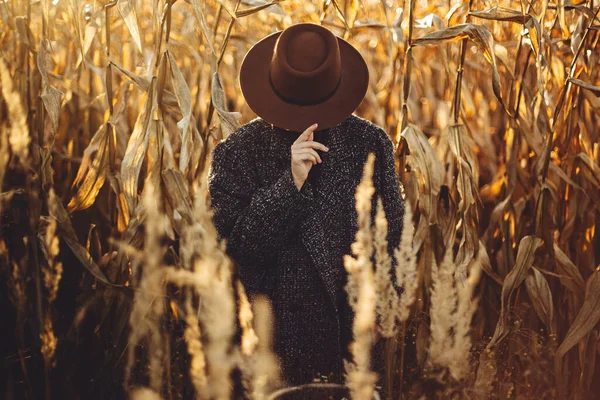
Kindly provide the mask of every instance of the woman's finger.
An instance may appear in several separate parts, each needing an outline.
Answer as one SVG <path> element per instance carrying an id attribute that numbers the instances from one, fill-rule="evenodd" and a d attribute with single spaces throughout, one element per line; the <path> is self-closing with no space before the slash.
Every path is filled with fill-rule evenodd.
<path id="1" fill-rule="evenodd" d="M 302 153 L 304 154 L 299 154 L 300 161 L 301 160 L 311 161 L 314 166 L 317 162 L 316 158 L 311 154 L 307 153 Z"/>
<path id="2" fill-rule="evenodd" d="M 306 147 L 315 148 L 324 151 L 328 151 L 329 149 L 328 147 L 319 142 L 313 141 L 306 141 L 293 145 L 297 148 L 308 148 Z"/>
<path id="3" fill-rule="evenodd" d="M 312 132 L 317 129 L 318 124 L 315 123 L 309 127 L 298 137 L 294 143 L 294 144 L 303 142 L 307 140 L 308 140 Z"/>
<path id="4" fill-rule="evenodd" d="M 322 161 L 319 155 L 315 150 L 308 148 L 303 148 L 305 149 L 300 149 L 297 154 L 302 154 L 306 153 L 311 154 L 316 157 L 319 163 L 323 162 Z"/>

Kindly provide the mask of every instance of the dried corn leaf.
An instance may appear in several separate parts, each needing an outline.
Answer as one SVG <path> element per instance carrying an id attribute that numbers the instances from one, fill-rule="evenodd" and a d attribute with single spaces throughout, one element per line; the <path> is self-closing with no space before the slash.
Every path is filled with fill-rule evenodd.
<path id="1" fill-rule="evenodd" d="M 463 40 L 461 39 L 469 38 L 476 43 L 483 53 L 485 58 L 492 65 L 492 85 L 494 93 L 499 102 L 504 106 L 501 94 L 501 83 L 495 60 L 495 55 L 493 51 L 494 47 L 494 40 L 490 32 L 482 26 L 473 24 L 461 24 L 429 33 L 413 41 L 412 46 L 416 46 L 437 45 L 449 42 Z"/>
<path id="2" fill-rule="evenodd" d="M 95 262 L 86 249 L 76 240 L 70 237 L 66 236 L 62 238 L 69 247 L 75 256 L 90 273 L 97 279 L 105 284 L 116 287 L 120 287 L 123 285 L 116 285 L 109 281 L 98 265 Z"/>
<path id="3" fill-rule="evenodd" d="M 592 330 L 585 345 L 586 346 L 581 346 L 583 352 L 579 355 L 583 365 L 582 370 L 583 375 L 581 381 L 580 381 L 583 386 L 582 390 L 586 394 L 586 398 L 590 398 L 594 396 L 590 391 L 590 387 L 594 380 L 594 373 L 598 355 L 597 350 L 600 343 L 600 335 L 598 330 Z"/>
<path id="4" fill-rule="evenodd" d="M 258 3 L 252 7 L 237 11 L 235 13 L 237 18 L 245 17 L 256 13 L 262 10 L 270 7 L 275 5 L 279 9 L 279 13 L 285 14 L 281 8 L 276 4 L 284 0 L 275 0 L 267 2 L 263 1 L 257 1 L 252 3 Z"/>
<path id="5" fill-rule="evenodd" d="M 554 251 L 557 270 L 561 275 L 559 279 L 562 284 L 571 291 L 583 302 L 583 295 L 585 291 L 585 283 L 578 269 L 569 258 L 557 244 L 554 244 Z"/>
<path id="6" fill-rule="evenodd" d="M 126 25 L 132 36 L 140 53 L 142 53 L 142 47 L 139 28 L 138 25 L 136 11 L 132 0 L 118 0 L 117 8 L 119 12 L 124 20 Z"/>
<path id="7" fill-rule="evenodd" d="M 550 171 L 555 173 L 568 184 L 574 187 L 575 189 L 583 191 L 583 188 L 572 180 L 561 167 L 557 165 L 550 161 L 549 165 L 549 169 Z"/>
<path id="8" fill-rule="evenodd" d="M 193 209 L 187 184 L 181 171 L 171 168 L 167 168 L 162 173 L 163 181 L 165 185 L 167 197 L 173 209 L 179 213 L 188 224 L 192 224 L 193 216 Z M 174 227 L 178 225 L 174 223 Z"/>
<path id="9" fill-rule="evenodd" d="M 546 251 L 552 256 L 553 248 L 552 246 L 555 224 L 554 202 L 550 188 L 547 184 L 543 184 L 538 195 L 535 212 L 535 232 L 536 236 L 544 240 L 544 246 Z"/>
<path id="10" fill-rule="evenodd" d="M 467 278 L 467 268 L 473 259 L 475 255 L 479 250 L 479 237 L 477 227 L 477 218 L 474 207 L 470 207 L 464 214 L 464 217 L 462 221 L 463 231 L 455 261 L 457 271 L 455 276 L 459 277 L 465 281 Z"/>
<path id="11" fill-rule="evenodd" d="M 508 320 L 511 308 L 510 303 L 513 293 L 520 285 L 526 277 L 528 271 L 534 261 L 536 250 L 542 245 L 543 241 L 537 237 L 527 236 L 520 240 L 515 266 L 506 277 L 502 288 L 501 307 L 501 311 L 494 335 L 486 348 L 492 348 L 494 345 L 508 334 L 509 324 Z"/>
<path id="12" fill-rule="evenodd" d="M 111 286 L 119 287 L 122 285 L 116 285 L 110 282 L 102 271 L 92 258 L 86 248 L 79 243 L 74 229 L 71 224 L 71 220 L 67 212 L 64 208 L 59 198 L 55 197 L 53 191 L 49 191 L 48 208 L 50 216 L 56 219 L 60 228 L 59 233 L 62 239 L 69 247 L 75 256 L 82 264 L 95 278 L 104 283 Z"/>
<path id="13" fill-rule="evenodd" d="M 96 19 L 103 13 L 103 9 L 95 14 L 90 14 L 89 20 L 86 25 L 84 34 L 83 43 L 83 55 L 78 53 L 78 58 L 76 64 L 76 70 L 83 60 L 83 56 L 87 54 L 99 29 Z M 86 19 L 87 21 L 87 14 Z"/>
<path id="14" fill-rule="evenodd" d="M 220 137 L 216 138 L 219 140 L 223 139 L 227 137 L 240 126 L 241 113 L 237 112 L 231 112 L 227 110 L 226 100 L 224 90 L 221 81 L 220 76 L 218 72 L 214 72 L 212 79 L 212 87 L 211 94 L 214 107 L 218 114 L 221 125 L 221 132 Z"/>
<path id="15" fill-rule="evenodd" d="M 593 186 L 597 187 L 600 186 L 600 168 L 588 154 L 581 152 L 575 158 L 575 165 L 581 165 L 581 172 Z"/>
<path id="16" fill-rule="evenodd" d="M 580 46 L 584 36 L 586 30 L 587 24 L 584 23 L 584 16 L 580 15 L 577 20 L 575 28 L 571 37 L 570 44 L 571 50 L 573 54 L 577 54 L 577 52 Z"/>
<path id="17" fill-rule="evenodd" d="M 77 41 L 79 45 L 80 53 L 81 57 L 84 58 L 84 45 L 80 18 L 81 12 L 80 8 L 81 0 L 70 0 L 69 3 L 70 18 L 74 26 L 76 35 Z"/>
<path id="18" fill-rule="evenodd" d="M 171 52 L 166 51 L 172 74 L 172 82 L 179 107 L 182 114 L 182 119 L 176 124 L 180 130 L 181 142 L 181 148 L 179 162 L 179 170 L 185 171 L 189 163 L 193 146 L 190 122 L 192 115 L 192 103 L 190 90 Z"/>
<path id="19" fill-rule="evenodd" d="M 138 180 L 148 145 L 149 135 L 149 127 L 156 105 L 156 96 L 155 92 L 156 78 L 153 76 L 146 98 L 144 107 L 142 111 L 138 116 L 132 133 L 129 139 L 125 154 L 121 166 L 121 176 L 123 188 L 123 193 L 127 201 L 129 211 L 131 212 L 136 209 L 137 201 Z"/>
<path id="20" fill-rule="evenodd" d="M 578 2 L 573 1 L 571 5 L 565 5 L 564 7 L 565 11 L 570 11 L 572 10 L 580 12 L 588 16 L 588 18 L 594 19 L 595 21 L 600 23 L 600 19 L 599 19 L 591 8 L 587 6 L 583 5 L 572 5 L 575 4 L 582 4 L 582 2 L 576 1 Z"/>
<path id="21" fill-rule="evenodd" d="M 19 35 L 20 40 L 24 43 L 31 49 L 33 49 L 35 40 L 31 31 L 28 26 L 26 17 L 22 16 L 17 16 L 15 19 L 17 31 Z"/>
<path id="22" fill-rule="evenodd" d="M 150 80 L 140 76 L 124 68 L 116 63 L 111 61 L 110 64 L 115 67 L 140 89 L 147 92 L 150 85 Z M 170 107 L 179 107 L 178 102 L 176 96 L 171 92 L 167 90 L 164 90 L 161 99 L 161 103 Z"/>
<path id="23" fill-rule="evenodd" d="M 536 268 L 532 267 L 525 281 L 527 291 L 532 302 L 535 311 L 540 319 L 546 326 L 550 334 L 556 334 L 556 323 L 552 298 L 552 293 L 546 279 L 540 271 Z"/>
<path id="24" fill-rule="evenodd" d="M 162 129 L 163 127 L 159 120 L 151 119 L 148 129 L 148 143 L 146 156 L 147 164 L 145 181 L 143 190 L 146 190 L 146 187 L 150 185 L 155 188 L 160 187 L 160 175 L 162 168 L 162 162 L 161 158 L 162 148 Z"/>
<path id="25" fill-rule="evenodd" d="M 94 202 L 105 181 L 105 175 L 108 163 L 108 142 L 107 124 L 102 124 L 92 138 L 89 145 L 84 151 L 83 159 L 75 179 L 73 183 L 73 187 L 79 186 L 76 193 L 71 199 L 67 207 L 68 212 L 72 212 L 89 208 Z"/>
<path id="26" fill-rule="evenodd" d="M 568 80 L 572 83 L 585 89 L 590 91 L 592 93 L 597 97 L 600 97 L 600 87 L 598 86 L 593 85 L 578 79 L 574 78 L 569 78 Z"/>
<path id="27" fill-rule="evenodd" d="M 497 283 L 502 286 L 504 281 L 497 273 L 493 272 L 491 262 L 488 255 L 487 251 L 481 251 L 477 254 L 480 254 L 479 259 L 481 266 L 482 270 L 491 278 Z M 478 245 L 483 249 L 486 249 L 484 244 L 481 240 Z"/>
<path id="28" fill-rule="evenodd" d="M 117 68 L 121 72 L 137 86 L 144 91 L 148 91 L 150 83 L 148 79 L 142 77 L 132 72 L 127 70 L 116 63 L 110 60 L 110 64 Z"/>
<path id="29" fill-rule="evenodd" d="M 201 30 L 208 45 L 209 54 L 214 54 L 214 46 L 211 33 L 204 13 L 202 8 L 198 0 L 186 0 L 192 7 L 194 11 L 196 17 L 201 26 Z"/>
<path id="30" fill-rule="evenodd" d="M 344 26 L 346 30 L 350 30 L 351 29 L 349 25 L 348 24 L 343 12 L 342 11 L 337 0 L 330 0 L 332 4 L 333 4 L 336 11 L 336 13 L 344 25 Z"/>
<path id="31" fill-rule="evenodd" d="M 407 141 L 410 151 L 409 162 L 413 168 L 417 171 L 420 176 L 419 183 L 420 192 L 421 196 L 428 195 L 428 201 L 420 203 L 425 207 L 425 213 L 432 223 L 434 217 L 433 212 L 435 199 L 439 193 L 444 177 L 444 170 L 435 153 L 424 134 L 420 130 L 417 126 L 410 124 L 404 130 L 401 135 Z"/>
<path id="32" fill-rule="evenodd" d="M 62 93 L 51 85 L 49 80 L 46 62 L 48 55 L 46 49 L 48 42 L 47 40 L 41 40 L 39 46 L 37 63 L 39 71 L 42 77 L 42 92 L 41 97 L 45 108 L 52 122 L 53 129 L 54 133 L 57 130 L 61 105 L 61 97 Z"/>
<path id="33" fill-rule="evenodd" d="M 109 182 L 113 191 L 117 197 L 117 203 L 116 201 L 117 209 L 117 230 L 123 233 L 129 223 L 129 219 L 130 213 L 128 209 L 128 205 L 125 197 L 122 192 L 122 185 L 121 180 L 119 174 L 108 174 Z"/>
<path id="34" fill-rule="evenodd" d="M 443 19 L 435 14 L 431 13 L 420 19 L 416 19 L 414 23 L 414 28 L 421 29 L 428 29 L 434 26 L 438 30 L 445 28 L 445 23 Z"/>
<path id="35" fill-rule="evenodd" d="M 538 89 L 543 91 L 543 81 L 540 68 L 547 64 L 543 55 L 541 37 L 541 29 L 539 21 L 535 17 L 530 14 L 524 14 L 522 11 L 496 6 L 489 9 L 481 11 L 473 11 L 468 14 L 472 16 L 483 19 L 498 21 L 503 21 L 519 23 L 526 27 L 531 39 L 530 43 L 536 55 L 538 70 Z"/>
<path id="36" fill-rule="evenodd" d="M 457 188 L 461 197 L 458 207 L 461 211 L 466 212 L 469 207 L 474 204 L 476 199 L 478 200 L 477 182 L 479 181 L 476 159 L 474 153 L 474 145 L 472 141 L 469 137 L 465 126 L 461 124 L 459 125 L 451 125 L 446 128 L 444 136 L 453 155 L 457 163 L 458 171 L 458 175 Z"/>
<path id="37" fill-rule="evenodd" d="M 555 359 L 555 372 L 559 393 L 564 393 L 566 389 L 563 384 L 562 360 L 565 354 L 571 349 L 591 331 L 600 320 L 600 271 L 596 270 L 590 277 L 586 283 L 585 300 L 575 319 L 569 329 L 563 341 L 556 352 Z"/>
<path id="38" fill-rule="evenodd" d="M 228 2 L 224 0 L 217 0 L 217 1 L 222 7 L 222 9 L 226 11 L 235 23 L 236 21 L 237 23 L 237 17 L 234 10 L 232 10 L 228 4 Z"/>

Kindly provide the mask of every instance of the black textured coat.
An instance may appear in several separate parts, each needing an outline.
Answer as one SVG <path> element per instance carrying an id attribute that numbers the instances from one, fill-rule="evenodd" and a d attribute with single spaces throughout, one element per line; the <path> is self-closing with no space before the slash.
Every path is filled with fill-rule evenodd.
<path id="1" fill-rule="evenodd" d="M 343 382 L 343 358 L 348 356 L 347 347 L 351 340 L 352 311 L 348 305 L 345 291 L 346 273 L 343 264 L 343 254 L 351 254 L 350 246 L 358 229 L 355 205 L 355 191 L 369 152 L 375 152 L 375 162 L 373 207 L 381 194 L 389 226 L 388 240 L 390 256 L 400 242 L 404 204 L 399 191 L 399 179 L 395 168 L 393 145 L 385 131 L 376 125 L 353 114 L 340 124 L 328 130 L 328 152 L 319 151 L 322 160 L 318 186 L 313 186 L 307 179 L 299 192 L 294 183 L 291 172 L 291 140 L 259 117 L 243 125 L 214 147 L 208 178 L 208 183 L 215 224 L 221 238 L 227 238 L 227 252 L 237 265 L 240 278 L 250 296 L 260 293 L 267 294 L 272 302 L 275 320 L 275 350 L 280 358 L 284 376 L 290 385 L 310 382 L 317 375 L 329 375 L 331 381 Z M 382 368 L 380 340 L 374 351 L 374 368 L 381 374 Z"/>

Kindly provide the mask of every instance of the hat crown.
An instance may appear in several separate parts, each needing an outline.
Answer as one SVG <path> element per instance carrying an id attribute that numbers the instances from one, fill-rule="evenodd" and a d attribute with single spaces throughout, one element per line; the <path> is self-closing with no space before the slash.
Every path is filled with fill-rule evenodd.
<path id="1" fill-rule="evenodd" d="M 311 31 L 300 32 L 296 35 L 290 38 L 287 51 L 285 55 L 290 66 L 294 69 L 301 72 L 309 72 L 318 68 L 327 59 L 327 45 L 324 38 L 318 33 Z M 309 52 L 304 51 L 305 47 L 312 50 Z"/>
<path id="2" fill-rule="evenodd" d="M 325 27 L 311 23 L 304 23 L 290 26 L 282 32 L 276 42 L 270 68 L 270 82 L 277 95 L 287 102 L 302 105 L 313 105 L 324 101 L 334 93 L 341 81 L 341 60 L 338 41 L 335 35 Z"/>

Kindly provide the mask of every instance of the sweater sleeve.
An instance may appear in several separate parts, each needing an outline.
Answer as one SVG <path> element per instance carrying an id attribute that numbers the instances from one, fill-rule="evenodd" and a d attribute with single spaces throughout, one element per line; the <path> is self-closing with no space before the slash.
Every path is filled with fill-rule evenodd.
<path id="1" fill-rule="evenodd" d="M 287 233 L 299 220 L 313 201 L 312 187 L 307 180 L 299 191 L 294 183 L 290 166 L 269 186 L 260 186 L 256 175 L 255 168 L 246 151 L 248 144 L 243 142 L 242 138 L 231 134 L 228 138 L 218 143 L 212 151 L 212 159 L 208 173 L 208 188 L 214 223 L 220 238 L 226 239 L 226 250 L 230 257 L 238 264 L 240 276 L 243 283 L 253 289 L 257 289 L 265 272 L 265 264 L 272 257 L 276 256 L 277 250 Z"/>
<path id="2" fill-rule="evenodd" d="M 381 196 L 384 210 L 388 223 L 388 232 L 387 236 L 388 246 L 388 252 L 392 260 L 391 271 L 391 277 L 392 281 L 396 286 L 396 278 L 395 271 L 397 262 L 394 256 L 394 251 L 399 245 L 403 228 L 404 208 L 404 201 L 401 196 L 399 178 L 395 164 L 395 155 L 393 143 L 387 133 L 382 128 L 377 128 L 379 143 L 376 154 L 375 165 L 375 169 L 377 172 L 377 177 L 374 183 L 376 191 L 373 197 L 375 200 L 373 204 L 373 219 L 376 212 L 376 201 L 377 195 Z"/>

